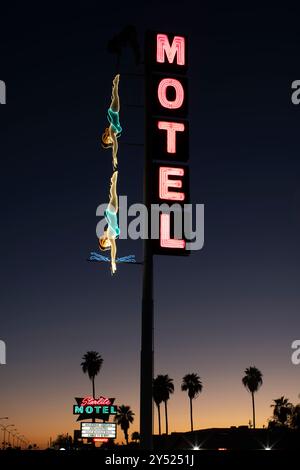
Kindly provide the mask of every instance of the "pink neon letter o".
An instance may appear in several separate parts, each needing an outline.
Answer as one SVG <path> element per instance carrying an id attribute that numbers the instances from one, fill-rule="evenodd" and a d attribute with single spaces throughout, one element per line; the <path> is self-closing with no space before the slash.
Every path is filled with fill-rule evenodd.
<path id="1" fill-rule="evenodd" d="M 173 109 L 177 109 L 181 107 L 183 103 L 184 99 L 184 90 L 182 84 L 178 80 L 171 78 L 165 78 L 160 81 L 158 88 L 158 98 L 160 103 L 164 108 Z M 173 87 L 175 90 L 175 99 L 172 101 L 168 100 L 166 94 L 168 87 Z"/>

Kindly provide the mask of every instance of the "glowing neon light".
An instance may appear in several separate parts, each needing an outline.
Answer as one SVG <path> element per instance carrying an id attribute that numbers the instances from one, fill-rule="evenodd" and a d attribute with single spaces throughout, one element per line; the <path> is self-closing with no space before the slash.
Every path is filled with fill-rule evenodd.
<path id="1" fill-rule="evenodd" d="M 119 83 L 120 75 L 118 74 L 113 78 L 113 83 L 110 107 L 108 109 L 107 116 L 109 127 L 106 127 L 102 135 L 101 142 L 103 148 L 106 149 L 111 147 L 112 149 L 113 168 L 116 170 L 118 164 L 118 160 L 117 156 L 118 152 L 118 143 L 117 139 L 120 137 L 122 130 L 119 119 L 120 106 L 119 89 Z"/>
<path id="2" fill-rule="evenodd" d="M 180 36 L 175 36 L 171 46 L 170 45 L 167 35 L 163 34 L 157 34 L 157 50 L 156 59 L 158 63 L 164 63 L 166 57 L 169 63 L 173 63 L 176 53 L 176 61 L 177 65 L 185 65 L 185 38 Z"/>
<path id="3" fill-rule="evenodd" d="M 99 414 L 97 415 L 106 414 L 116 414 L 116 407 L 113 405 L 105 405 L 89 406 L 91 405 L 86 406 L 74 405 L 73 410 L 73 414 L 89 414 L 87 415 L 94 414 Z"/>
<path id="4" fill-rule="evenodd" d="M 95 440 L 112 439 L 116 439 L 116 423 L 106 422 L 99 423 L 97 422 L 89 423 L 91 422 L 81 422 L 81 438 L 92 438 Z"/>
<path id="5" fill-rule="evenodd" d="M 99 248 L 103 251 L 110 250 L 111 256 L 111 272 L 113 275 L 116 271 L 116 257 L 117 249 L 116 240 L 120 234 L 120 230 L 118 226 L 117 214 L 118 212 L 118 202 L 117 185 L 118 171 L 114 171 L 111 178 L 110 193 L 110 197 L 108 205 L 105 211 L 105 217 L 108 225 L 107 228 L 99 239 Z"/>
<path id="6" fill-rule="evenodd" d="M 184 90 L 182 85 L 177 79 L 171 78 L 166 78 L 161 80 L 158 86 L 158 98 L 160 103 L 164 108 L 171 109 L 177 109 L 181 107 L 184 101 Z M 167 98 L 167 87 L 173 87 L 175 91 L 175 99 L 172 101 Z"/>
<path id="7" fill-rule="evenodd" d="M 179 192 L 169 191 L 169 188 L 178 188 L 178 189 L 182 188 L 182 181 L 177 179 L 169 179 L 169 176 L 177 176 L 184 177 L 184 168 L 160 167 L 159 170 L 159 198 L 164 200 L 181 201 L 185 199 L 185 192 Z"/>
<path id="8" fill-rule="evenodd" d="M 89 261 L 102 262 L 106 262 L 111 263 L 111 259 L 108 257 L 104 256 L 99 253 L 95 252 L 91 252 L 90 254 Z M 116 263 L 136 263 L 135 255 L 128 255 L 123 257 L 119 257 L 116 259 Z"/>
<path id="9" fill-rule="evenodd" d="M 117 269 L 116 265 L 117 261 L 117 240 L 120 234 L 120 230 L 118 224 L 118 204 L 117 183 L 118 173 L 117 169 L 118 163 L 118 139 L 121 135 L 122 129 L 119 118 L 120 107 L 119 86 L 120 75 L 118 73 L 113 80 L 111 103 L 108 109 L 107 118 L 109 123 L 109 127 L 106 127 L 102 137 L 102 147 L 107 148 L 112 148 L 112 156 L 113 172 L 111 178 L 109 197 L 109 202 L 104 214 L 107 222 L 107 226 L 103 233 L 98 240 L 100 250 L 103 251 L 110 250 L 110 260 L 107 256 L 97 255 L 96 258 L 94 253 L 91 253 L 90 258 L 91 261 L 101 261 L 110 262 L 111 266 L 111 273 L 114 274 Z M 119 262 L 123 262 L 123 258 L 118 258 Z"/>
<path id="10" fill-rule="evenodd" d="M 101 396 L 99 399 L 94 399 L 93 397 L 89 396 L 82 398 L 82 400 L 80 406 L 84 406 L 91 405 L 93 406 L 98 405 L 110 405 L 112 404 L 110 399 Z"/>
<path id="11" fill-rule="evenodd" d="M 158 128 L 161 130 L 166 130 L 167 132 L 167 153 L 176 153 L 176 132 L 182 132 L 186 129 L 183 123 L 169 122 L 163 121 L 159 121 L 158 124 Z"/>
<path id="12" fill-rule="evenodd" d="M 185 240 L 175 239 L 171 239 L 170 236 L 170 214 L 160 214 L 160 246 L 163 248 L 174 248 L 185 249 L 185 244 L 186 246 Z"/>

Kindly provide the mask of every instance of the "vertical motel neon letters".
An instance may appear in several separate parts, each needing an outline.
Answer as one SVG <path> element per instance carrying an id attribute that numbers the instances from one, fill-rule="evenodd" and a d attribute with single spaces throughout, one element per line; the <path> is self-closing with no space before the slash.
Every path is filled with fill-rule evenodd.
<path id="1" fill-rule="evenodd" d="M 186 246 L 185 240 L 181 240 L 173 239 L 170 238 L 170 214 L 160 214 L 160 246 L 163 248 L 169 248 L 173 249 L 176 248 L 181 249 L 185 249 L 185 244 Z"/>
<path id="2" fill-rule="evenodd" d="M 159 199 L 167 201 L 183 201 L 186 194 L 182 191 L 179 192 L 169 191 L 169 188 L 183 188 L 182 180 L 178 179 L 170 179 L 169 176 L 177 176 L 179 177 L 184 175 L 184 170 L 182 167 L 174 168 L 159 166 Z M 158 88 L 158 97 L 160 105 L 165 108 L 172 110 L 181 108 L 185 98 L 184 89 L 180 81 L 172 77 L 163 78 L 159 83 Z M 167 35 L 157 34 L 157 62 L 163 63 L 165 60 L 164 52 L 169 63 L 173 63 L 176 54 L 178 65 L 185 65 L 185 41 L 183 37 L 175 36 L 170 47 Z M 185 241 L 181 240 L 171 239 L 170 234 L 171 230 L 170 223 L 170 214 L 160 214 L 160 246 L 163 248 L 176 249 L 185 249 Z M 167 153 L 173 153 L 176 161 L 176 130 L 180 131 L 184 131 L 184 124 L 173 122 L 160 122 L 158 124 L 158 128 L 167 130 Z M 173 88 L 175 92 L 175 96 L 172 100 L 167 97 L 168 88 Z"/>
<path id="3" fill-rule="evenodd" d="M 187 255 L 186 241 L 180 233 L 183 230 L 175 230 L 175 213 L 167 210 L 167 206 L 172 207 L 174 203 L 183 212 L 182 229 L 184 221 L 184 204 L 189 202 L 189 171 L 187 163 L 189 156 L 189 127 L 187 119 L 188 107 L 188 91 L 186 74 L 187 70 L 187 40 L 185 36 L 151 32 L 147 35 L 146 60 L 146 102 L 147 156 L 151 163 L 152 172 L 149 176 L 151 183 L 151 203 L 160 205 L 158 240 L 153 240 L 153 253 L 159 254 Z"/>
<path id="4" fill-rule="evenodd" d="M 177 176 L 181 177 L 184 176 L 184 168 L 176 168 L 172 167 L 172 168 L 160 166 L 159 169 L 159 198 L 163 200 L 176 201 L 183 201 L 185 198 L 185 192 L 175 192 L 169 191 L 169 187 L 176 188 L 182 188 L 182 181 L 179 179 L 169 179 L 169 176 Z"/>
<path id="5" fill-rule="evenodd" d="M 169 63 L 173 63 L 176 53 L 177 55 L 177 65 L 185 65 L 185 38 L 178 36 L 174 36 L 173 41 L 171 47 L 170 45 L 168 37 L 166 34 L 157 34 L 156 38 L 157 44 L 156 61 L 159 63 L 165 63 L 165 54 Z"/>
<path id="6" fill-rule="evenodd" d="M 170 78 L 166 78 L 161 80 L 158 86 L 158 98 L 160 103 L 164 108 L 171 109 L 177 109 L 181 107 L 184 101 L 184 90 L 182 84 L 176 79 Z M 167 98 L 167 91 L 170 86 L 175 90 L 175 97 L 172 101 Z"/>
<path id="7" fill-rule="evenodd" d="M 182 132 L 186 129 L 183 123 L 170 122 L 164 121 L 158 121 L 158 129 L 167 131 L 167 153 L 176 153 L 176 132 Z"/>

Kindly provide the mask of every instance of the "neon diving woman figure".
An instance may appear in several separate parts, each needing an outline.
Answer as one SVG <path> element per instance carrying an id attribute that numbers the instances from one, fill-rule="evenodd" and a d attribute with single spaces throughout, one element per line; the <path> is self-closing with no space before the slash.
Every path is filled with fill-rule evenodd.
<path id="1" fill-rule="evenodd" d="M 118 138 L 120 137 L 122 130 L 119 120 L 120 103 L 118 90 L 119 82 L 120 75 L 118 73 L 113 80 L 113 84 L 110 109 L 108 109 L 107 118 L 110 126 L 106 128 L 102 136 L 102 147 L 107 148 L 112 147 L 113 168 L 116 169 L 118 164 L 117 154 L 118 152 Z"/>
<path id="2" fill-rule="evenodd" d="M 104 214 L 108 225 L 102 236 L 99 239 L 99 247 L 101 251 L 111 250 L 111 271 L 113 275 L 116 270 L 116 255 L 117 253 L 116 240 L 119 236 L 120 232 L 118 225 L 117 215 L 118 211 L 117 181 L 118 175 L 118 171 L 114 171 L 111 178 L 110 195 L 110 199 L 107 207 Z"/>

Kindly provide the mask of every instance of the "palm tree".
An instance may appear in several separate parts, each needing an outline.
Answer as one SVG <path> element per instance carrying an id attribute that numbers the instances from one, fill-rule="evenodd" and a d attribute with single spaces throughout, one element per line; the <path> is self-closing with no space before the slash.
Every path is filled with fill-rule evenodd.
<path id="1" fill-rule="evenodd" d="M 190 402 L 190 413 L 191 427 L 191 431 L 193 431 L 193 419 L 192 400 L 195 398 L 202 392 L 203 386 L 199 376 L 195 373 L 191 373 L 185 375 L 182 380 L 181 389 L 183 391 L 187 391 Z"/>
<path id="2" fill-rule="evenodd" d="M 157 377 L 153 379 L 153 398 L 156 405 L 157 406 L 158 416 L 159 435 L 161 435 L 161 421 L 160 406 L 163 401 L 164 393 L 163 395 L 164 376 L 160 375 L 157 376 Z"/>
<path id="3" fill-rule="evenodd" d="M 103 361 L 102 357 L 101 356 L 98 352 L 94 351 L 89 351 L 84 354 L 83 359 L 82 357 L 83 361 L 81 364 L 81 368 L 82 366 L 83 373 L 88 373 L 89 378 L 92 382 L 93 396 L 94 399 L 95 397 L 95 377 L 99 372 L 101 368 Z"/>
<path id="4" fill-rule="evenodd" d="M 242 379 L 242 383 L 251 394 L 252 398 L 253 420 L 253 427 L 255 430 L 255 407 L 254 394 L 258 391 L 264 381 L 262 380 L 263 374 L 255 366 L 251 366 L 244 371 L 245 375 Z"/>
<path id="5" fill-rule="evenodd" d="M 300 404 L 298 404 L 294 406 L 292 410 L 291 422 L 291 426 L 294 428 L 299 430 L 300 428 Z"/>
<path id="6" fill-rule="evenodd" d="M 273 400 L 274 402 L 275 403 L 270 406 L 274 408 L 273 413 L 273 415 L 275 419 L 280 425 L 284 426 L 287 424 L 288 418 L 292 415 L 293 411 L 293 407 L 292 403 L 290 403 L 288 399 L 283 396 L 281 397 Z"/>
<path id="7" fill-rule="evenodd" d="M 174 387 L 173 380 L 167 375 L 158 375 L 155 380 L 156 380 L 156 386 L 157 392 L 159 396 L 164 403 L 165 407 L 165 415 L 166 431 L 167 436 L 168 434 L 168 422 L 167 403 L 168 399 L 169 401 L 170 396 L 174 391 Z"/>
<path id="8" fill-rule="evenodd" d="M 117 413 L 114 418 L 114 419 L 121 428 L 123 430 L 126 442 L 127 446 L 128 444 L 128 430 L 130 425 L 134 420 L 134 415 L 135 413 L 131 410 L 129 406 L 123 405 L 122 405 L 117 408 Z"/>

